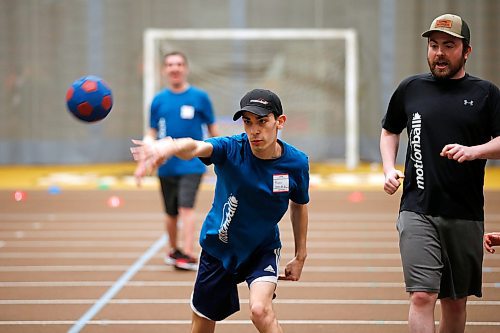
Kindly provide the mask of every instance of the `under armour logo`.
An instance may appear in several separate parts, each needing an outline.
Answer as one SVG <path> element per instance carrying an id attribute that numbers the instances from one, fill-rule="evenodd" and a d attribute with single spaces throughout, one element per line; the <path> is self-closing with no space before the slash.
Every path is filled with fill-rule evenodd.
<path id="1" fill-rule="evenodd" d="M 468 105 L 473 106 L 473 102 L 475 102 L 473 100 L 469 101 L 468 100 L 464 100 L 464 105 Z"/>

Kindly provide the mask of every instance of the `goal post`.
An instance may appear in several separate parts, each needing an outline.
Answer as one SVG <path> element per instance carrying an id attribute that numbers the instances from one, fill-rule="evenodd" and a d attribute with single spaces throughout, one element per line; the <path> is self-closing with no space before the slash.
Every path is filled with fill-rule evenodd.
<path id="1" fill-rule="evenodd" d="M 144 65 L 143 88 L 143 115 L 144 131 L 146 132 L 149 126 L 149 110 L 151 101 L 161 85 L 161 79 L 159 75 L 159 67 L 161 60 L 161 55 L 159 51 L 159 44 L 180 41 L 184 42 L 225 40 L 230 42 L 247 41 L 318 41 L 339 40 L 344 42 L 345 52 L 344 67 L 344 92 L 345 150 L 345 161 L 347 169 L 355 169 L 359 163 L 359 132 L 358 99 L 358 49 L 357 34 L 354 29 L 148 29 L 144 31 L 143 47 Z"/>

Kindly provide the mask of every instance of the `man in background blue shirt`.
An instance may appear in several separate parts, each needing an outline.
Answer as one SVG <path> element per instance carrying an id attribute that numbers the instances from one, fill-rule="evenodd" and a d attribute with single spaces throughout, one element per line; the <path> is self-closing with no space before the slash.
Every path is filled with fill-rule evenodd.
<path id="1" fill-rule="evenodd" d="M 196 140 L 203 140 L 203 126 L 207 126 L 208 134 L 212 137 L 218 135 L 211 101 L 207 93 L 187 83 L 188 65 L 186 56 L 180 52 L 172 52 L 164 55 L 163 73 L 168 82 L 168 87 L 157 94 L 151 103 L 150 118 L 150 129 L 143 140 L 150 141 L 167 137 L 178 138 L 190 137 Z M 165 258 L 165 263 L 180 269 L 191 270 L 197 270 L 197 263 L 193 248 L 194 241 L 195 219 L 194 204 L 202 176 L 206 171 L 205 165 L 198 159 L 184 160 L 174 157 L 159 167 L 158 172 L 166 215 L 166 230 L 169 237 L 169 246 Z M 179 218 L 182 223 L 183 246 L 181 251 L 177 243 L 178 225 Z"/>

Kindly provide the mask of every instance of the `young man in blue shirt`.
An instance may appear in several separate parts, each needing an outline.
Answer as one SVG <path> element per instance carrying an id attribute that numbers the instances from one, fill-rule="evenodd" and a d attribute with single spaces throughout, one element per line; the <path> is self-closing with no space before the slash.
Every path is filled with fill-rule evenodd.
<path id="1" fill-rule="evenodd" d="M 306 239 L 308 222 L 309 180 L 308 158 L 305 154 L 278 138 L 278 131 L 284 127 L 286 120 L 279 97 L 269 90 L 254 89 L 243 97 L 233 119 L 243 119 L 245 133 L 235 136 L 212 138 L 205 141 L 199 141 L 189 138 L 179 139 L 167 138 L 151 143 L 133 140 L 137 147 L 130 148 L 135 160 L 142 166 L 137 175 L 144 175 L 172 156 L 187 159 L 198 157 L 206 164 L 214 164 L 217 178 L 213 205 L 204 222 L 200 236 L 201 247 L 200 264 L 191 302 L 193 313 L 192 332 L 214 332 L 216 322 L 224 319 L 239 310 L 237 284 L 246 280 L 250 290 L 250 307 L 251 319 L 259 332 L 283 332 L 275 316 L 272 303 L 278 279 L 297 281 L 300 277 L 306 257 Z M 289 207 L 295 242 L 295 257 L 286 265 L 283 276 L 278 274 L 281 245 L 278 224 Z"/>

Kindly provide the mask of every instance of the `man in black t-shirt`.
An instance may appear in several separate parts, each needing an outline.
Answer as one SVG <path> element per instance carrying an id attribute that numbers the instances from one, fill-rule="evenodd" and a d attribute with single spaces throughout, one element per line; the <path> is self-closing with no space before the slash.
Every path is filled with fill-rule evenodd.
<path id="1" fill-rule="evenodd" d="M 412 76 L 402 81 L 391 98 L 387 112 L 382 122 L 380 145 L 385 177 L 384 190 L 391 195 L 395 193 L 403 180 L 403 190 L 397 227 L 400 238 L 400 248 L 406 288 L 410 295 L 409 324 L 410 332 L 434 332 L 434 310 L 437 299 L 441 301 L 441 318 L 439 332 L 464 332 L 466 320 L 466 302 L 469 295 L 481 296 L 481 287 L 484 223 L 484 204 L 483 187 L 486 159 L 500 159 L 500 91 L 494 84 L 469 75 L 465 71 L 465 64 L 471 53 L 469 27 L 460 16 L 445 14 L 436 18 L 422 36 L 428 38 L 427 59 L 431 73 Z M 406 128 L 408 136 L 408 143 L 404 173 L 396 168 L 395 164 L 401 132 Z"/>

